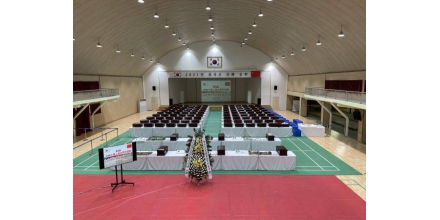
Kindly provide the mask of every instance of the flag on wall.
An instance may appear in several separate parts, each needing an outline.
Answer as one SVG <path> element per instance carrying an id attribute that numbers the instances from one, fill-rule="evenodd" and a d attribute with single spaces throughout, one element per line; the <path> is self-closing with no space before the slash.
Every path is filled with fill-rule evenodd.
<path id="1" fill-rule="evenodd" d="M 222 57 L 208 57 L 207 60 L 207 67 L 212 68 L 221 68 L 222 66 Z"/>
<path id="2" fill-rule="evenodd" d="M 251 77 L 253 78 L 257 78 L 261 77 L 261 72 L 259 71 L 251 71 Z"/>

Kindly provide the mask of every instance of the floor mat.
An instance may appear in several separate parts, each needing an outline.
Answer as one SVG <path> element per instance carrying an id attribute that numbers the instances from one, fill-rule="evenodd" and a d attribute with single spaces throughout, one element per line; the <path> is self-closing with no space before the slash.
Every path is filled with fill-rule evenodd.
<path id="1" fill-rule="evenodd" d="M 103 219 L 107 220 L 116 219 L 311 219 L 352 219 L 366 219 L 366 203 L 342 182 L 334 176 L 297 176 L 275 175 L 214 175 L 212 180 L 200 182 L 200 186 L 181 175 L 125 175 L 125 181 L 134 182 L 136 186 L 128 185 L 118 186 L 113 193 L 110 183 L 115 181 L 115 177 L 107 175 L 74 175 L 73 204 L 74 219 Z"/>

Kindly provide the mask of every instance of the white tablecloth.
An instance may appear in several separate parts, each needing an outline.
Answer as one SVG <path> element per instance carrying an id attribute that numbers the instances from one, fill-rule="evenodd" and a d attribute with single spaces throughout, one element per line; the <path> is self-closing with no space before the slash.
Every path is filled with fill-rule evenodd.
<path id="1" fill-rule="evenodd" d="M 214 170 L 295 170 L 296 162 L 296 155 L 292 152 L 288 150 L 288 156 L 279 156 L 275 151 L 271 151 L 273 155 L 249 155 L 247 151 L 240 153 L 233 151 L 226 151 L 224 156 L 218 156 L 216 151 L 211 152 L 214 162 L 212 168 Z M 142 155 L 137 157 L 137 161 L 129 163 L 123 164 L 123 170 L 183 170 L 183 160 L 186 154 L 184 153 L 180 154 L 175 151 L 170 151 L 164 156 L 157 156 L 157 152 L 153 151 L 151 155 L 146 156 Z M 112 171 L 115 167 L 111 167 Z"/>
<path id="2" fill-rule="evenodd" d="M 169 137 L 164 140 L 155 140 L 139 141 L 133 140 L 137 142 L 136 143 L 137 151 L 156 151 L 158 147 L 163 146 L 168 146 L 168 150 L 171 151 L 184 150 L 188 149 L 186 145 L 189 138 L 178 138 L 177 141 L 171 141 Z"/>
<path id="3" fill-rule="evenodd" d="M 294 170 L 296 166 L 296 155 L 291 151 L 287 151 L 287 156 L 279 156 L 277 152 L 275 151 L 271 151 L 272 155 L 259 155 L 259 160 L 258 169 L 261 170 Z"/>
<path id="4" fill-rule="evenodd" d="M 212 154 L 213 160 L 214 158 L 213 170 L 295 170 L 296 164 L 296 156 L 293 152 L 289 151 L 287 156 L 279 156 L 276 151 L 271 151 L 272 155 L 249 155 L 246 150 L 244 153 L 238 153 L 234 151 L 225 151 L 225 156 L 218 156 L 215 151 Z"/>
<path id="5" fill-rule="evenodd" d="M 292 131 L 292 127 L 239 127 L 224 127 L 222 126 L 221 130 L 225 135 L 227 137 L 239 137 L 243 136 L 256 137 L 265 137 L 266 133 L 271 133 L 276 137 L 289 137 L 293 135 Z"/>
<path id="6" fill-rule="evenodd" d="M 301 130 L 301 136 L 318 137 L 324 137 L 325 135 L 325 127 L 324 127 L 321 125 L 305 124 L 299 123 L 298 125 L 298 129 Z"/>
<path id="7" fill-rule="evenodd" d="M 175 151 L 168 151 L 165 156 L 157 156 L 157 152 L 153 151 L 153 153 L 147 156 L 143 155 L 138 155 L 137 160 L 130 163 L 123 164 L 122 166 L 124 170 L 183 170 L 183 160 L 186 154 L 179 154 Z M 110 168 L 113 170 L 115 167 Z"/>
<path id="8" fill-rule="evenodd" d="M 269 141 L 265 138 L 260 138 L 244 139 L 240 137 L 238 138 L 225 138 L 225 141 L 218 141 L 218 138 L 213 138 L 213 139 L 210 143 L 211 147 L 212 145 L 212 150 L 217 150 L 217 146 L 221 144 L 224 145 L 226 150 L 231 150 L 229 151 L 238 150 L 251 150 L 268 151 L 275 150 L 276 146 L 281 145 L 281 141 L 279 138 L 275 138 L 274 141 Z"/>

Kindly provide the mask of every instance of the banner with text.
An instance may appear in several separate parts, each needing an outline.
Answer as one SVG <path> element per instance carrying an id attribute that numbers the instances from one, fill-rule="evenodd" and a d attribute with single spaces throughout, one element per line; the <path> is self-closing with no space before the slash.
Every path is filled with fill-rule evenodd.
<path id="1" fill-rule="evenodd" d="M 229 80 L 217 80 L 213 81 L 201 81 L 201 101 L 204 102 L 230 102 L 231 100 L 231 81 Z"/>
<path id="2" fill-rule="evenodd" d="M 110 167 L 125 163 L 132 162 L 133 160 L 133 152 L 132 143 L 128 143 L 130 144 L 126 144 L 117 146 L 108 147 L 103 149 L 104 157 L 104 167 Z"/>
<path id="3" fill-rule="evenodd" d="M 178 71 L 179 72 L 175 71 L 171 72 L 168 72 L 169 79 L 170 78 L 252 78 L 260 78 L 260 71 Z"/>

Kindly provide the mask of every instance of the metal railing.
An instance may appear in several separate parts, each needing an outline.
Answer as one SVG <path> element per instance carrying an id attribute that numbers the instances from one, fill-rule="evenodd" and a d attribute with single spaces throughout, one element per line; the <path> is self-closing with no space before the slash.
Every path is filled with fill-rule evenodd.
<path id="1" fill-rule="evenodd" d="M 99 98 L 115 96 L 119 95 L 119 89 L 99 89 L 95 90 L 91 90 L 75 91 L 73 93 L 73 101 L 79 101 L 84 100 L 95 99 Z"/>
<path id="2" fill-rule="evenodd" d="M 357 103 L 366 104 L 366 93 L 364 92 L 356 92 L 350 91 L 336 90 L 320 88 L 305 88 L 305 94 L 308 95 L 321 97 L 340 100 Z"/>
<path id="3" fill-rule="evenodd" d="M 106 145 L 104 146 L 108 146 L 107 141 L 108 141 L 107 136 L 107 134 L 112 133 L 110 132 L 116 131 L 117 135 L 117 140 L 119 140 L 119 133 L 118 128 L 72 128 L 75 129 L 84 129 L 84 136 L 85 138 L 84 141 L 87 141 L 73 148 L 73 150 L 77 149 L 82 146 L 88 144 L 86 143 L 90 143 L 91 151 L 90 155 L 94 155 L 93 150 L 93 140 L 95 140 L 102 137 L 101 141 L 105 140 L 103 138 L 105 136 Z M 86 130 L 101 130 L 101 135 L 89 140 L 87 139 Z M 111 130 L 109 131 L 103 134 L 103 130 Z"/>

